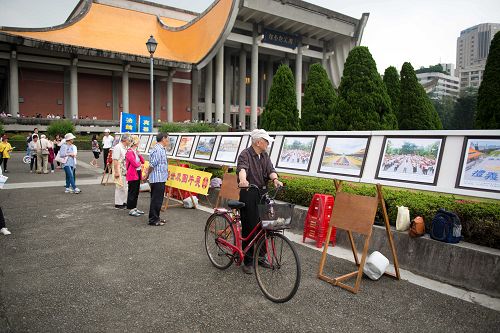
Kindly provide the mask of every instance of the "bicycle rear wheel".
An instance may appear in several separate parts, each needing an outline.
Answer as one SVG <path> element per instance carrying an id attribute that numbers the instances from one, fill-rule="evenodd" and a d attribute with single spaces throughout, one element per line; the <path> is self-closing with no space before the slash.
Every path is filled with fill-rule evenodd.
<path id="1" fill-rule="evenodd" d="M 219 243 L 218 240 L 222 239 L 231 244 L 235 245 L 235 235 L 233 226 L 228 217 L 224 215 L 212 214 L 207 221 L 205 228 L 205 248 L 210 261 L 213 265 L 219 269 L 225 269 L 232 265 L 233 259 L 233 252 L 230 248 Z"/>
<path id="2" fill-rule="evenodd" d="M 30 164 L 31 160 L 31 157 L 29 156 L 24 156 L 23 159 L 23 163 L 28 164 Z"/>
<path id="3" fill-rule="evenodd" d="M 290 241 L 283 235 L 279 233 L 269 233 L 258 241 L 254 254 L 254 266 L 257 282 L 261 290 L 268 299 L 274 302 L 279 303 L 287 302 L 294 296 L 298 289 L 301 277 L 301 271 L 299 258 L 295 249 Z"/>

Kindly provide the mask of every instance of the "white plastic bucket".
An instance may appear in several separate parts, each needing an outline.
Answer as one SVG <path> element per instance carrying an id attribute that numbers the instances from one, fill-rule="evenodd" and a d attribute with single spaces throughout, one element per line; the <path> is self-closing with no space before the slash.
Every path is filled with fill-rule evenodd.
<path id="1" fill-rule="evenodd" d="M 389 260 L 383 255 L 379 251 L 375 251 L 369 255 L 365 264 L 363 272 L 371 279 L 374 280 L 378 280 L 382 276 L 389 265 Z"/>

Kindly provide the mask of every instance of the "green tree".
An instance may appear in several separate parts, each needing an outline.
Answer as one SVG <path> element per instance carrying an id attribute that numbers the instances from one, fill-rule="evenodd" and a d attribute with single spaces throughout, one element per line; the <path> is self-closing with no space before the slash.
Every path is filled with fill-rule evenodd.
<path id="1" fill-rule="evenodd" d="M 478 90 L 473 88 L 469 88 L 462 92 L 461 93 L 459 98 L 458 98 L 453 110 L 453 120 L 452 118 L 453 129 L 474 129 L 474 121 L 475 117 L 478 98 Z"/>
<path id="2" fill-rule="evenodd" d="M 375 62 L 367 47 L 358 46 L 351 50 L 345 64 L 342 79 L 339 88 L 339 95 L 345 102 L 340 101 L 336 103 L 333 115 L 330 120 L 340 119 L 338 126 L 334 124 L 332 129 L 341 130 L 381 130 L 385 129 L 389 130 L 398 128 L 397 119 L 392 110 L 390 98 L 379 74 L 377 70 Z"/>
<path id="3" fill-rule="evenodd" d="M 386 68 L 384 74 L 383 81 L 385 85 L 386 89 L 391 101 L 393 113 L 398 117 L 399 112 L 400 90 L 400 81 L 399 74 L 396 68 L 392 66 Z"/>
<path id="4" fill-rule="evenodd" d="M 310 68 L 307 82 L 305 86 L 303 100 L 302 98 L 301 130 L 330 130 L 327 120 L 332 113 L 336 95 L 333 87 L 324 68 L 318 63 L 314 63 Z"/>
<path id="5" fill-rule="evenodd" d="M 454 98 L 450 96 L 443 96 L 442 98 L 436 99 L 431 99 L 431 101 L 440 118 L 443 128 L 448 130 L 455 129 L 454 124 L 454 110 L 456 102 Z"/>
<path id="6" fill-rule="evenodd" d="M 477 105 L 477 112 L 475 124 L 475 128 L 486 129 L 500 129 L 500 34 L 496 33 L 491 43 L 489 52 L 483 76 L 483 80 L 480 86 L 479 91 Z"/>
<path id="7" fill-rule="evenodd" d="M 399 112 L 399 128 L 403 130 L 433 130 L 442 129 L 442 125 L 438 115 L 424 89 L 419 83 L 414 70 L 412 66 L 409 62 L 405 62 L 402 67 L 401 72 L 401 88 Z"/>
<path id="8" fill-rule="evenodd" d="M 65 120 L 61 119 L 62 120 L 58 120 L 51 122 L 47 129 L 47 133 L 50 137 L 54 137 L 58 134 L 62 135 L 63 136 L 67 133 L 74 133 L 75 129 L 75 127 L 73 123 L 69 120 Z"/>
<path id="9" fill-rule="evenodd" d="M 266 107 L 260 119 L 261 123 L 260 127 L 269 131 L 296 131 L 300 130 L 297 105 L 296 99 L 295 84 L 294 78 L 291 70 L 288 66 L 283 64 L 278 69 L 274 77 Z"/>

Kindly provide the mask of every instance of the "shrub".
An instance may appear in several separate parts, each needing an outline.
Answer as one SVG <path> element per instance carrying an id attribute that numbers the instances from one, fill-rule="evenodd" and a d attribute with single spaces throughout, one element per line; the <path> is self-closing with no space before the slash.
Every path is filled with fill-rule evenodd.
<path id="1" fill-rule="evenodd" d="M 397 206 L 403 205 L 408 207 L 412 218 L 416 216 L 422 216 L 425 221 L 427 231 L 429 233 L 432 219 L 439 208 L 455 212 L 460 218 L 462 225 L 462 233 L 465 241 L 484 246 L 500 249 L 500 203 L 496 201 L 478 201 L 460 200 L 451 195 L 446 195 L 430 192 L 416 191 L 397 188 L 383 187 L 383 193 L 391 225 L 395 225 L 397 214 Z M 330 194 L 334 195 L 335 191 L 333 181 L 325 179 L 310 177 L 300 177 L 288 175 L 282 175 L 281 177 L 288 187 L 287 191 L 281 192 L 280 199 L 289 202 L 305 206 L 309 206 L 314 193 Z M 355 184 L 344 182 L 342 188 L 344 192 L 361 195 L 376 196 L 376 185 Z M 376 220 L 383 223 L 382 213 L 379 207 Z"/>
<path id="2" fill-rule="evenodd" d="M 199 132 L 225 132 L 229 131 L 230 126 L 226 124 L 220 124 L 198 123 L 165 123 L 160 126 L 159 130 L 162 132 L 173 133 L 181 133 L 188 132 L 192 133 Z"/>
<path id="3" fill-rule="evenodd" d="M 159 132 L 169 133 L 173 133 L 184 132 L 183 130 L 183 126 L 181 124 L 177 123 L 163 123 L 159 128 Z"/>
<path id="4" fill-rule="evenodd" d="M 74 125 L 71 121 L 67 120 L 57 120 L 53 122 L 52 122 L 47 129 L 47 133 L 49 137 L 53 138 L 55 135 L 59 134 L 63 136 L 67 133 L 74 133 L 75 129 Z"/>

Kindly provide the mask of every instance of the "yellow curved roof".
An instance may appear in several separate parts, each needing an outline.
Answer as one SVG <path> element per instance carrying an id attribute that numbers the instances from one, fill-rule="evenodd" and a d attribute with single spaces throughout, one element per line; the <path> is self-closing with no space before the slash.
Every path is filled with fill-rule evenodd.
<path id="1" fill-rule="evenodd" d="M 2 30 L 3 33 L 31 38 L 38 40 L 121 53 L 150 57 L 145 44 L 151 34 L 159 42 L 154 57 L 172 61 L 196 64 L 205 58 L 216 44 L 226 29 L 235 6 L 235 0 L 220 0 L 207 11 L 191 22 L 187 23 L 173 19 L 161 19 L 165 24 L 172 25 L 171 29 L 165 28 L 158 20 L 157 16 L 150 14 L 96 3 L 92 3 L 89 12 L 80 20 L 68 26 L 46 31 L 28 31 Z"/>

